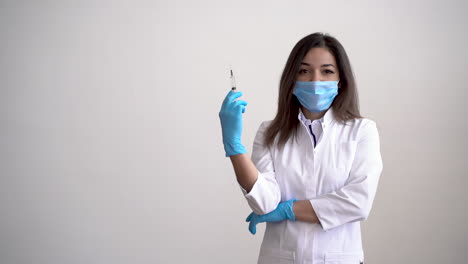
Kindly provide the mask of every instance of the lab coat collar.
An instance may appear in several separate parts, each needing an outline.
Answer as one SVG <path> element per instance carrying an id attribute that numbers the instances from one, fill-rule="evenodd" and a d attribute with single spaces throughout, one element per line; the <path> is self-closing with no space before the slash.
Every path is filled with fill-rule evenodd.
<path id="1" fill-rule="evenodd" d="M 319 119 L 320 122 L 325 125 L 328 126 L 335 118 L 333 107 L 330 107 L 326 112 L 323 117 Z M 311 120 L 307 119 L 300 108 L 299 107 L 299 111 L 298 118 L 299 120 L 304 123 L 306 120 L 310 120 L 308 121 L 311 122 Z"/>

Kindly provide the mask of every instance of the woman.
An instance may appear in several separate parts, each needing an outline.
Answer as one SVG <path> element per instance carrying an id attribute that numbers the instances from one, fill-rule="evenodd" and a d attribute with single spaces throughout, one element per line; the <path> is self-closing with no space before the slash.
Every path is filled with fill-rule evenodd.
<path id="1" fill-rule="evenodd" d="M 232 161 L 236 176 L 246 199 L 253 212 L 248 216 L 249 230 L 255 235 L 257 223 L 267 222 L 266 229 L 259 256 L 258 263 L 362 263 L 364 259 L 361 236 L 360 222 L 368 218 L 372 205 L 382 168 L 378 130 L 374 121 L 361 117 L 359 110 L 356 86 L 348 57 L 342 45 L 333 37 L 319 33 L 315 33 L 301 39 L 292 50 L 282 74 L 279 90 L 278 110 L 274 120 L 261 123 L 254 141 L 251 160 L 241 142 L 242 118 L 247 102 L 235 99 L 241 96 L 241 92 L 229 92 L 224 101 L 219 115 L 221 121 L 225 151 Z"/>

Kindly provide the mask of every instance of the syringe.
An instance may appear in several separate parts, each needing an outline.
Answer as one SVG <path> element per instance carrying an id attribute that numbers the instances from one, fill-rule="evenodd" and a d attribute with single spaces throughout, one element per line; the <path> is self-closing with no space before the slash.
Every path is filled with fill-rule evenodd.
<path id="1" fill-rule="evenodd" d="M 231 77 L 230 77 L 231 79 L 231 83 L 232 91 L 236 92 L 236 85 L 235 78 L 231 67 L 230 71 Z"/>

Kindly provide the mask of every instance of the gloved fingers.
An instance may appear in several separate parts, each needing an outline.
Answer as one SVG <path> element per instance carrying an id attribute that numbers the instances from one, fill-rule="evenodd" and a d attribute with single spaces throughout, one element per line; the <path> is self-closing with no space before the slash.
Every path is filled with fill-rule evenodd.
<path id="1" fill-rule="evenodd" d="M 229 104 L 230 103 L 241 96 L 242 96 L 242 92 L 238 91 L 240 92 L 233 92 L 232 90 L 230 91 L 229 92 L 225 98 L 223 102 L 223 105 Z"/>
<path id="2" fill-rule="evenodd" d="M 255 219 L 253 220 L 249 223 L 249 230 L 251 233 L 251 234 L 255 235 L 256 233 L 256 226 L 258 222 Z"/>
<path id="3" fill-rule="evenodd" d="M 253 212 L 250 214 L 249 215 L 246 220 L 246 222 L 252 221 L 251 220 L 253 217 L 255 213 Z"/>
<path id="4" fill-rule="evenodd" d="M 245 107 L 248 103 L 242 100 L 238 100 L 240 101 L 235 101 L 232 103 L 228 105 L 223 105 L 219 113 L 220 118 L 223 114 L 228 113 L 233 113 L 237 114 L 238 113 L 245 112 Z M 244 111 L 243 109 L 244 107 Z"/>
<path id="5" fill-rule="evenodd" d="M 236 113 L 244 113 L 245 111 L 245 107 L 249 104 L 246 101 L 242 100 L 236 100 L 238 101 L 234 101 L 233 105 L 233 109 L 234 108 Z"/>
<path id="6" fill-rule="evenodd" d="M 243 105 L 239 105 L 241 106 L 237 106 L 234 111 L 235 111 L 235 113 L 241 114 L 245 112 L 245 108 L 247 108 Z"/>
<path id="7" fill-rule="evenodd" d="M 233 102 L 235 106 L 242 105 L 246 106 L 247 105 L 249 104 L 245 101 L 243 100 L 237 100 Z"/>

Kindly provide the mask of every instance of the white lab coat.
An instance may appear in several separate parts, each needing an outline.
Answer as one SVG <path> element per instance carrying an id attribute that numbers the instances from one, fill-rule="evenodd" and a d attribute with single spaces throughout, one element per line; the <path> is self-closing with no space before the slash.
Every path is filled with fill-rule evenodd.
<path id="1" fill-rule="evenodd" d="M 279 203 L 294 198 L 298 200 L 309 200 L 321 224 L 287 220 L 274 223 L 267 223 L 258 261 L 259 264 L 270 263 L 330 264 L 359 263 L 364 261 L 361 237 L 360 221 L 366 220 L 370 212 L 383 166 L 380 151 L 379 137 L 375 122 L 366 118 L 350 121 L 345 125 L 337 121 L 334 116 L 333 107 L 319 120 L 323 131 L 314 149 L 312 136 L 308 128 L 300 118 L 297 140 L 289 139 L 282 150 L 277 148 L 276 143 L 269 149 L 263 144 L 264 132 L 271 121 L 263 122 L 258 130 L 253 146 L 252 159 L 259 172 L 258 178 L 250 192 L 241 189 L 251 209 L 258 214 L 265 214 L 274 210 Z"/>

